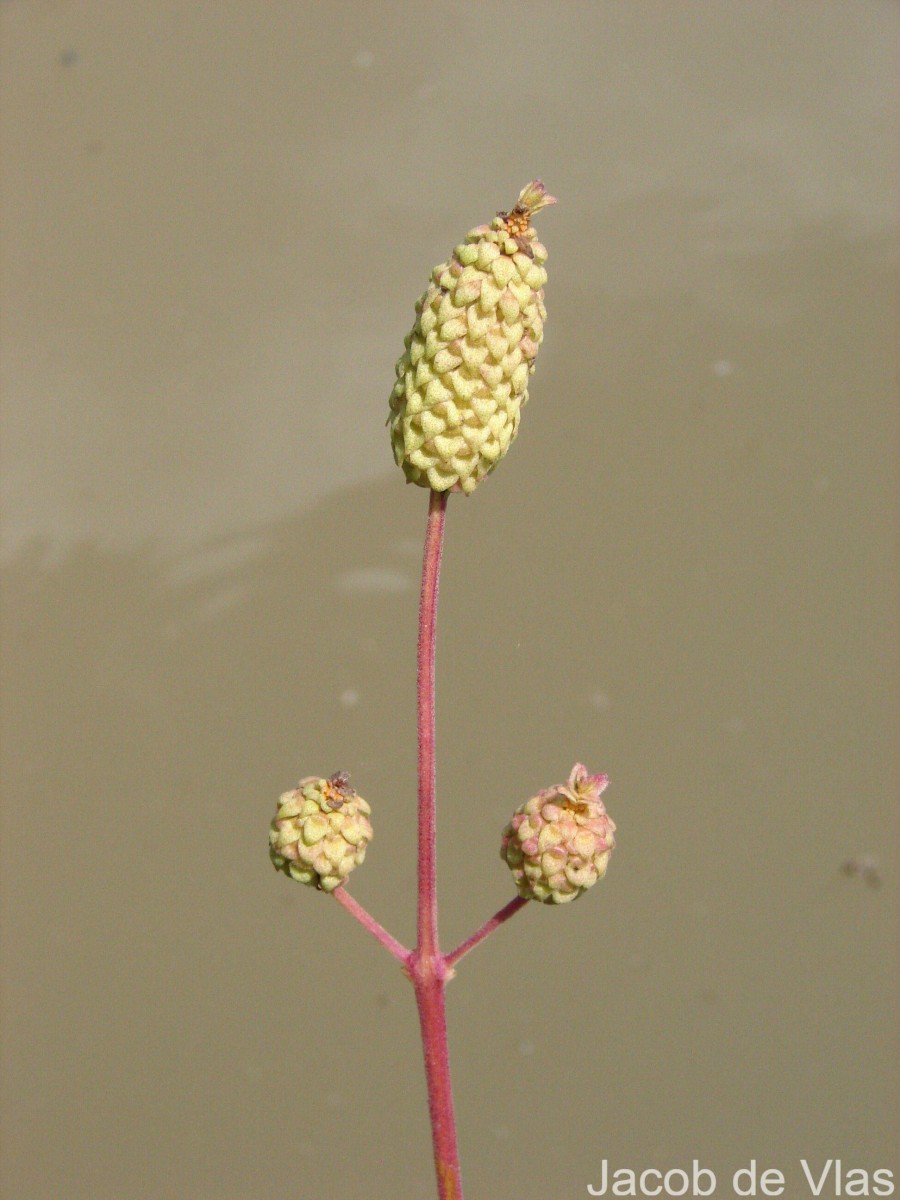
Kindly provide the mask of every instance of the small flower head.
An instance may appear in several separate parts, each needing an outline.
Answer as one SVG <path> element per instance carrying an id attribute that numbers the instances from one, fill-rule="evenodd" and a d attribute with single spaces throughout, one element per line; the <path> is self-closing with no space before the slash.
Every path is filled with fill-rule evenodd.
<path id="1" fill-rule="evenodd" d="M 396 367 L 397 379 L 390 397 L 389 425 L 395 459 L 410 482 L 439 491 L 471 493 L 504 456 L 518 430 L 521 408 L 528 399 L 528 383 L 543 336 L 546 251 L 531 223 L 534 214 L 555 202 L 538 179 L 525 186 L 512 209 L 471 230 L 447 261 L 434 268 L 430 284 L 416 305 L 416 320 Z"/>
<path id="2" fill-rule="evenodd" d="M 371 810 L 367 802 L 351 787 L 346 773 L 340 772 L 329 778 L 306 777 L 293 789 L 282 794 L 269 833 L 270 856 L 274 866 L 301 883 L 329 892 L 343 884 L 353 869 L 364 861 L 367 846 L 374 833 L 368 818 Z"/>
<path id="3" fill-rule="evenodd" d="M 566 783 L 544 790 L 520 806 L 503 832 L 501 854 L 512 872 L 520 896 L 546 903 L 567 903 L 579 897 L 605 874 L 610 856 L 615 844 L 615 825 L 607 814 L 601 795 L 608 783 L 607 775 L 590 775 L 582 764 L 576 764 Z"/>

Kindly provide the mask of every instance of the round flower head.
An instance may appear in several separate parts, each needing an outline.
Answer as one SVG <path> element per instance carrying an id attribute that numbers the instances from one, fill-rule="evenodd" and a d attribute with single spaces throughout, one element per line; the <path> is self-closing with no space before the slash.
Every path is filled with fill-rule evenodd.
<path id="1" fill-rule="evenodd" d="M 293 789 L 282 794 L 269 833 L 270 856 L 274 866 L 302 883 L 330 892 L 344 883 L 352 870 L 363 862 L 373 831 L 369 821 L 370 807 L 351 787 L 346 773 L 340 772 L 329 778 L 306 777 Z"/>
<path id="2" fill-rule="evenodd" d="M 527 385 L 543 335 L 546 251 L 530 222 L 536 212 L 555 202 L 538 179 L 523 189 L 513 209 L 470 231 L 448 260 L 434 268 L 430 284 L 416 305 L 416 320 L 396 367 L 397 380 L 391 395 L 389 424 L 395 458 L 409 481 L 437 491 L 472 492 L 506 452 L 518 430 L 520 410 L 528 398 Z"/>
<path id="3" fill-rule="evenodd" d="M 520 896 L 546 903 L 566 903 L 579 897 L 605 874 L 611 852 L 615 845 L 615 825 L 608 815 L 600 797 L 609 782 L 606 775 L 590 775 L 582 764 L 576 764 L 566 783 L 541 791 L 518 809 L 503 832 L 501 854 L 512 872 Z"/>

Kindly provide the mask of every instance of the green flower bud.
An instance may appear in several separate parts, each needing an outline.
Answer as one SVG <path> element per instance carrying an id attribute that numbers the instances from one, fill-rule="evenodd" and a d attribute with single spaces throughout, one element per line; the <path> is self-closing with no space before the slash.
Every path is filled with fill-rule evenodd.
<path id="1" fill-rule="evenodd" d="M 330 778 L 306 777 L 293 789 L 282 794 L 269 833 L 270 856 L 274 866 L 302 883 L 330 892 L 344 883 L 352 870 L 364 861 L 367 846 L 374 833 L 369 821 L 370 805 L 350 787 L 347 773 L 340 772 Z"/>
<path id="2" fill-rule="evenodd" d="M 394 455 L 409 481 L 437 491 L 454 490 L 469 494 L 506 453 L 518 430 L 521 408 L 528 399 L 527 385 L 543 335 L 547 251 L 531 226 L 532 215 L 556 201 L 538 180 L 523 189 L 513 209 L 470 231 L 448 261 L 434 268 L 431 282 L 416 306 L 417 318 L 396 366 L 397 381 L 391 394 L 389 423 Z"/>

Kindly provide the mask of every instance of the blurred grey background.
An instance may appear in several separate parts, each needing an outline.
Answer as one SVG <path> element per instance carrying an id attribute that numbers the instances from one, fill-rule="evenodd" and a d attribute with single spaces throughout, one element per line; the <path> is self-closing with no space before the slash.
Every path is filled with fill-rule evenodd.
<path id="1" fill-rule="evenodd" d="M 431 267 L 537 175 L 561 201 L 536 221 L 550 252 L 546 337 L 516 447 L 475 496 L 450 500 L 438 652 L 438 786 L 443 943 L 449 948 L 513 895 L 498 836 L 513 807 L 582 760 L 613 778 L 607 797 L 620 837 L 607 880 L 562 911 L 532 905 L 463 963 L 447 997 L 467 1197 L 582 1197 L 602 1166 L 710 1166 L 721 1178 L 751 1159 L 782 1169 L 800 1195 L 800 1158 L 872 1169 L 893 1163 L 896 852 L 895 379 L 897 6 L 889 1 L 379 4 L 107 2 L 3 3 L 3 1053 L 4 1195 L 21 1200 L 423 1198 L 434 1190 L 413 994 L 391 959 L 334 903 L 275 875 L 265 851 L 276 795 L 301 775 L 345 769 L 373 806 L 376 840 L 350 890 L 401 939 L 414 936 L 414 643 L 425 491 L 404 486 L 383 428 L 394 365 Z"/>

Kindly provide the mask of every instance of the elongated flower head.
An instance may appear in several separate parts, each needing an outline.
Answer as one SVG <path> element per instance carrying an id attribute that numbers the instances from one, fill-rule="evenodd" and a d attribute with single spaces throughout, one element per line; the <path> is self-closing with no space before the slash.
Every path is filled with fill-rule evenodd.
<path id="1" fill-rule="evenodd" d="M 528 399 L 527 385 L 543 335 L 547 253 L 530 222 L 535 213 L 556 201 L 537 179 L 523 189 L 513 209 L 499 213 L 491 223 L 473 228 L 447 261 L 434 268 L 429 286 L 416 304 L 416 320 L 396 367 L 397 381 L 391 394 L 389 423 L 394 456 L 409 481 L 437 491 L 455 490 L 470 494 L 507 451 L 518 430 L 521 408 Z"/>
<path id="2" fill-rule="evenodd" d="M 582 764 L 576 764 L 566 783 L 541 791 L 518 809 L 503 832 L 501 854 L 512 872 L 520 896 L 546 903 L 563 904 L 578 898 L 604 876 L 615 841 L 615 825 L 607 814 L 601 795 L 608 783 L 606 775 L 590 775 Z"/>
<path id="3" fill-rule="evenodd" d="M 269 833 L 270 856 L 274 866 L 301 883 L 329 892 L 344 883 L 352 870 L 364 861 L 367 846 L 374 833 L 369 820 L 370 806 L 350 785 L 348 776 L 342 772 L 328 778 L 306 777 L 293 789 L 282 794 Z"/>

